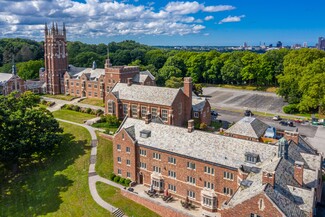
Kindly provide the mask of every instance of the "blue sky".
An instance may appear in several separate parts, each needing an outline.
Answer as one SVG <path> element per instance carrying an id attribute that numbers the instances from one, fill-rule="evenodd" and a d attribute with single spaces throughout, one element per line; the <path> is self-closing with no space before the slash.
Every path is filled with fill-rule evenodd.
<path id="1" fill-rule="evenodd" d="M 120 41 L 128 39 L 135 40 L 145 44 L 154 45 L 241 45 L 246 41 L 248 45 L 271 44 L 275 44 L 279 39 L 284 45 L 301 44 L 305 42 L 314 46 L 319 36 L 325 36 L 325 19 L 321 12 L 325 7 L 325 1 L 321 0 L 302 1 L 298 0 L 274 0 L 270 1 L 252 0 L 240 0 L 172 1 L 164 0 L 156 1 L 134 0 L 114 1 L 106 0 L 0 0 L 0 38 L 9 37 L 23 37 L 38 40 L 43 40 L 43 30 L 45 22 L 50 23 L 54 21 L 59 23 L 66 22 L 69 40 L 78 40 L 89 43 L 107 43 L 113 41 Z"/>

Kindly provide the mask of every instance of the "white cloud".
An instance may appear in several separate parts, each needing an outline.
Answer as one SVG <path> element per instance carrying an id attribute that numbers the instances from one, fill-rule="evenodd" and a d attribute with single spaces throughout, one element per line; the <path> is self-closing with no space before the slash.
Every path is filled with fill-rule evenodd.
<path id="1" fill-rule="evenodd" d="M 229 16 L 225 18 L 218 22 L 220 23 L 217 24 L 220 24 L 232 22 L 240 22 L 243 17 L 244 19 L 245 15 L 240 15 L 242 16 Z"/>
<path id="2" fill-rule="evenodd" d="M 43 40 L 43 33 L 44 23 L 58 22 L 59 23 L 65 22 L 67 27 L 68 38 L 109 36 L 120 35 L 183 35 L 200 33 L 205 27 L 202 20 L 198 19 L 194 15 L 200 11 L 209 12 L 215 12 L 223 10 L 230 10 L 231 6 L 227 7 L 222 5 L 210 6 L 206 6 L 195 1 L 191 2 L 187 1 L 176 1 L 167 3 L 165 7 L 158 9 L 153 7 L 154 3 L 144 3 L 145 5 L 139 2 L 135 5 L 136 0 L 121 1 L 105 0 L 87 0 L 83 3 L 72 0 L 0 0 L 1 4 L 0 11 L 0 24 L 1 26 L 0 37 L 30 37 L 34 39 Z M 207 16 L 206 20 L 212 19 L 213 16 Z M 193 14 L 193 17 L 188 15 Z"/>
<path id="3" fill-rule="evenodd" d="M 208 21 L 214 19 L 214 16 L 207 16 L 203 19 L 206 21 Z"/>
<path id="4" fill-rule="evenodd" d="M 216 12 L 227 11 L 236 9 L 236 8 L 230 5 L 220 5 L 216 6 L 208 6 L 203 8 L 203 11 L 208 12 Z"/>

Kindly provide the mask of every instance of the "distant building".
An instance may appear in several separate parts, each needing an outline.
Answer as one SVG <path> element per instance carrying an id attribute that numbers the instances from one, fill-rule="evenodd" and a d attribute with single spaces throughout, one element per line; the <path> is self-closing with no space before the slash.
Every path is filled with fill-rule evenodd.
<path id="1" fill-rule="evenodd" d="M 23 92 L 26 90 L 25 81 L 18 76 L 17 73 L 15 64 L 13 64 L 12 67 L 12 73 L 0 73 L 0 94 L 3 95 L 7 95 L 14 91 Z"/>
<path id="2" fill-rule="evenodd" d="M 308 46 L 307 42 L 304 42 L 303 45 L 304 48 L 308 48 Z"/>
<path id="3" fill-rule="evenodd" d="M 276 45 L 277 48 L 282 48 L 282 42 L 280 41 L 278 41 Z"/>
<path id="4" fill-rule="evenodd" d="M 318 43 L 316 45 L 317 49 L 324 50 L 325 50 L 325 38 L 323 37 L 319 37 L 318 39 Z"/>

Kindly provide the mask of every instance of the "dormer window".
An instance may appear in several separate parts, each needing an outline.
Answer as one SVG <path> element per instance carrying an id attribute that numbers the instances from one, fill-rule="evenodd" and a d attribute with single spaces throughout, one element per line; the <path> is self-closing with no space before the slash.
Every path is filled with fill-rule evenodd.
<path id="1" fill-rule="evenodd" d="M 147 138 L 151 136 L 151 131 L 147 130 L 144 130 L 140 131 L 140 137 L 143 138 Z"/>
<path id="2" fill-rule="evenodd" d="M 259 155 L 257 154 L 247 152 L 246 154 L 245 152 L 245 161 L 250 163 L 254 163 L 254 164 L 258 162 L 259 162 Z"/>

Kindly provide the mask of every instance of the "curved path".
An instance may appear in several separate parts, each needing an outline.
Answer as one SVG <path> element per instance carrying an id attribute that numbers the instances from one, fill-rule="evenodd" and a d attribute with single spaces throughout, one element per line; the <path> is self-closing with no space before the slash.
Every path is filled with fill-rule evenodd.
<path id="1" fill-rule="evenodd" d="M 89 132 L 91 136 L 92 141 L 91 144 L 92 145 L 91 152 L 89 169 L 88 174 L 88 181 L 90 192 L 93 198 L 97 204 L 104 208 L 112 213 L 119 209 L 106 202 L 100 197 L 97 191 L 96 186 L 96 182 L 102 182 L 118 188 L 123 188 L 123 186 L 104 178 L 96 174 L 95 168 L 97 153 L 97 143 L 98 145 L 97 137 L 95 132 L 96 128 L 94 128 L 85 124 L 81 124 L 61 119 L 55 118 L 59 121 L 65 122 L 71 124 L 77 125 L 86 128 Z"/>

